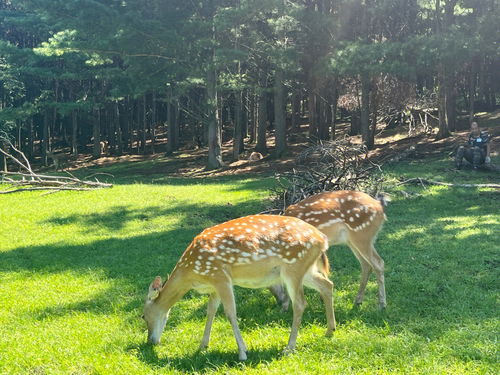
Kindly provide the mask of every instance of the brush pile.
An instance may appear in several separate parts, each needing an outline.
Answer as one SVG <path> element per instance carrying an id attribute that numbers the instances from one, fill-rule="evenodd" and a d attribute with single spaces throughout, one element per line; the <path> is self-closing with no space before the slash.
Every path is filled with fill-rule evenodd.
<path id="1" fill-rule="evenodd" d="M 353 144 L 346 138 L 333 141 L 323 141 L 309 147 L 297 157 L 296 166 L 293 170 L 276 175 L 278 186 L 273 192 L 271 200 L 271 206 L 267 213 L 282 213 L 286 207 L 310 196 L 324 191 L 347 190 L 357 190 L 364 191 L 375 197 L 380 192 L 382 180 L 380 176 L 375 177 L 373 172 L 380 171 L 380 166 L 367 159 L 367 149 L 362 145 Z"/>

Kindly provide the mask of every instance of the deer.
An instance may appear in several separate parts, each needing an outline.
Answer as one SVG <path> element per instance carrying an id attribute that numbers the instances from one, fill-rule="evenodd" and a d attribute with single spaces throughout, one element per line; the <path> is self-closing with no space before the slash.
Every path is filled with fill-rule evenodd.
<path id="1" fill-rule="evenodd" d="M 361 266 L 361 278 L 358 293 L 355 299 L 355 304 L 360 305 L 363 301 L 367 283 L 372 270 L 376 272 L 378 287 L 378 301 L 381 309 L 387 307 L 384 274 L 384 262 L 377 252 L 374 246 L 377 235 L 387 218 L 384 212 L 384 207 L 387 203 L 385 198 L 375 199 L 365 193 L 357 191 L 334 191 L 316 194 L 286 208 L 284 215 L 298 218 L 312 225 L 324 233 L 328 238 L 329 246 L 340 244 L 347 244 L 358 260 Z M 269 288 L 282 306 L 282 310 L 287 310 L 289 301 L 281 285 L 277 284 Z"/>
<path id="2" fill-rule="evenodd" d="M 100 155 L 106 155 L 108 153 L 109 149 L 109 145 L 108 141 L 100 141 L 99 143 L 100 151 Z"/>
<path id="3" fill-rule="evenodd" d="M 247 360 L 247 349 L 238 326 L 233 285 L 248 288 L 263 288 L 280 283 L 284 284 L 292 302 L 293 317 L 289 339 L 284 354 L 295 351 L 299 327 L 306 304 L 303 285 L 319 292 L 325 306 L 327 323 L 326 335 L 330 337 L 336 327 L 333 303 L 333 283 L 328 279 L 329 265 L 325 252 L 328 248 L 328 241 L 325 235 L 313 226 L 297 218 L 274 215 L 251 215 L 226 222 L 204 230 L 192 240 L 176 264 L 170 276 L 164 284 L 158 275 L 150 284 L 142 316 L 146 322 L 148 333 L 148 343 L 155 345 L 159 343 L 172 306 L 191 289 L 209 295 L 206 323 L 199 350 L 207 349 L 214 317 L 221 302 L 231 325 L 238 349 L 239 360 Z"/>
<path id="4" fill-rule="evenodd" d="M 52 159 L 53 166 L 56 171 L 61 169 L 68 164 L 70 156 L 67 155 L 63 153 L 57 154 L 56 154 L 49 150 L 47 150 L 46 154 L 48 158 Z"/>
<path id="5" fill-rule="evenodd" d="M 252 152 L 249 157 L 248 159 L 250 162 L 262 160 L 265 157 L 259 152 Z"/>

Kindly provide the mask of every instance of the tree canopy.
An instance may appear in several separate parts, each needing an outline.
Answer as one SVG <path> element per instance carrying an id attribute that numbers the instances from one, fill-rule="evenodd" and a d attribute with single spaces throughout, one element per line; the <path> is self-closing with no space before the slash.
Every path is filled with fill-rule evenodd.
<path id="1" fill-rule="evenodd" d="M 426 104 L 429 110 L 438 109 L 439 137 L 444 137 L 456 129 L 457 111 L 468 112 L 472 118 L 475 111 L 494 109 L 500 89 L 500 46 L 500 7 L 497 0 L 310 0 L 294 1 L 272 0 L 205 1 L 151 0 L 0 0 L 0 130 L 9 133 L 19 147 L 32 158 L 41 157 L 47 162 L 47 152 L 69 148 L 72 153 L 91 152 L 97 157 L 103 152 L 103 142 L 111 154 L 161 152 L 172 153 L 185 143 L 209 148 L 208 168 L 222 167 L 221 143 L 232 139 L 235 159 L 248 147 L 267 152 L 269 134 L 274 133 L 276 158 L 286 152 L 288 136 L 299 129 L 301 116 L 307 114 L 311 141 L 335 138 L 335 123 L 341 109 L 351 121 L 351 134 L 360 134 L 367 147 L 373 147 L 377 124 L 391 113 L 397 113 Z M 159 145 L 164 138 L 167 146 Z"/>

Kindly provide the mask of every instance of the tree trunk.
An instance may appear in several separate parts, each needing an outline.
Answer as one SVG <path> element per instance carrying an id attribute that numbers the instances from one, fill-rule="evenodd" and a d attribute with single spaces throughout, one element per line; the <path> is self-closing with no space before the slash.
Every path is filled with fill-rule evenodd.
<path id="1" fill-rule="evenodd" d="M 370 104 L 371 110 L 370 108 L 371 114 L 371 122 L 369 132 L 369 137 L 366 145 L 369 150 L 373 150 L 375 142 L 375 137 L 377 122 L 378 103 L 377 90 L 376 88 L 372 88 L 371 93 Z"/>
<path id="2" fill-rule="evenodd" d="M 294 132 L 298 132 L 300 129 L 300 107 L 301 105 L 300 94 L 299 90 L 294 90 L 294 92 L 292 96 L 292 122 L 291 131 Z"/>
<path id="3" fill-rule="evenodd" d="M 442 139 L 447 137 L 450 135 L 447 122 L 446 115 L 446 101 L 445 78 L 445 68 L 441 62 L 438 68 L 438 106 L 439 128 L 438 133 L 436 137 L 438 139 Z"/>
<path id="4" fill-rule="evenodd" d="M 360 127 L 362 139 L 363 144 L 369 147 L 370 131 L 370 123 L 369 119 L 370 111 L 370 80 L 366 74 L 361 74 L 361 99 L 360 122 Z"/>
<path id="5" fill-rule="evenodd" d="M 147 104 L 146 100 L 147 100 L 146 94 L 144 94 L 142 98 L 142 117 L 141 121 L 142 125 L 141 132 L 141 150 L 142 154 L 146 154 L 146 144 L 147 138 L 146 134 L 147 122 L 147 109 L 146 104 Z"/>
<path id="6" fill-rule="evenodd" d="M 34 120 L 32 115 L 29 120 L 28 135 L 28 146 L 27 150 L 29 159 L 34 157 L 34 138 L 35 140 L 34 133 Z"/>
<path id="7" fill-rule="evenodd" d="M 316 102 L 317 98 L 312 85 L 310 85 L 308 92 L 309 101 L 308 99 L 309 124 L 309 136 L 310 140 L 315 141 L 318 139 L 318 135 L 317 118 L 316 119 L 317 112 L 316 108 L 318 104 Z"/>
<path id="8" fill-rule="evenodd" d="M 333 89 L 332 98 L 332 104 L 331 113 L 332 117 L 331 124 L 331 140 L 335 140 L 336 136 L 336 120 L 338 104 L 339 91 L 337 87 L 338 82 L 337 78 L 335 81 L 335 85 Z"/>
<path id="9" fill-rule="evenodd" d="M 76 157 L 78 156 L 78 138 L 77 140 L 78 132 L 77 111 L 78 110 L 74 109 L 71 114 L 72 120 L 72 128 L 71 147 L 71 151 L 73 156 Z"/>
<path id="10" fill-rule="evenodd" d="M 120 106 L 118 102 L 115 102 L 115 107 L 116 125 L 117 151 L 117 155 L 122 155 L 124 150 L 123 143 L 122 119 L 123 115 L 122 117 L 120 110 Z"/>
<path id="11" fill-rule="evenodd" d="M 258 92 L 258 116 L 257 133 L 257 143 L 255 149 L 258 152 L 265 155 L 268 152 L 267 147 L 267 143 L 266 134 L 268 121 L 267 104 L 267 94 L 264 90 L 267 83 L 266 76 L 265 72 L 262 74 L 260 88 Z"/>
<path id="12" fill-rule="evenodd" d="M 101 153 L 100 140 L 100 126 L 101 118 L 100 109 L 95 109 L 94 112 L 95 114 L 93 124 L 93 156 L 96 158 L 100 157 Z"/>
<path id="13" fill-rule="evenodd" d="M 446 98 L 446 119 L 448 126 L 449 131 L 456 131 L 456 95 L 455 86 L 453 81 L 453 77 L 449 76 L 447 77 Z"/>
<path id="14" fill-rule="evenodd" d="M 178 115 L 177 117 L 178 110 L 177 106 L 169 93 L 168 109 L 168 113 L 167 115 L 168 119 L 167 136 L 167 148 L 166 155 L 170 155 L 178 149 L 178 133 L 179 135 L 178 126 Z"/>
<path id="15" fill-rule="evenodd" d="M 283 71 L 277 67 L 275 77 L 274 105 L 275 119 L 275 135 L 276 143 L 275 156 L 278 158 L 284 155 L 286 151 L 287 146 L 286 141 L 286 132 L 285 107 L 284 103 L 285 91 L 283 83 Z"/>
<path id="16" fill-rule="evenodd" d="M 47 156 L 49 144 L 49 110 L 45 109 L 44 113 L 43 126 L 42 133 L 41 152 L 43 163 L 46 167 L 48 164 L 48 160 Z"/>
<path id="17" fill-rule="evenodd" d="M 234 96 L 235 96 L 234 115 L 234 125 L 233 148 L 233 153 L 232 157 L 234 161 L 239 160 L 239 156 L 243 150 L 242 145 L 243 141 L 242 106 L 241 99 L 242 101 L 242 95 L 241 91 L 237 91 Z"/>
<path id="18" fill-rule="evenodd" d="M 249 101 L 249 137 L 250 135 L 249 143 L 251 144 L 255 143 L 256 139 L 257 124 L 256 117 L 257 119 L 256 112 L 256 97 L 255 92 L 252 91 L 248 93 L 250 94 Z"/>
<path id="19" fill-rule="evenodd" d="M 156 121 L 157 110 L 156 95 L 156 91 L 153 91 L 152 95 L 151 114 L 150 120 L 149 122 L 150 128 L 151 142 L 152 154 L 155 154 L 156 138 Z"/>
<path id="20" fill-rule="evenodd" d="M 216 87 L 217 81 L 217 72 L 215 66 L 215 49 L 212 52 L 212 58 L 211 65 L 207 73 L 207 92 L 208 124 L 208 154 L 207 169 L 211 170 L 221 168 L 223 165 L 221 147 L 221 128 L 218 116 L 217 93 Z"/>

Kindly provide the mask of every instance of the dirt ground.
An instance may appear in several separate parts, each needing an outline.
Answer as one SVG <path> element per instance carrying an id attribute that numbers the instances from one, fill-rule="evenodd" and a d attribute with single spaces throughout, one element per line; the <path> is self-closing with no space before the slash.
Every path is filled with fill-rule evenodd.
<path id="1" fill-rule="evenodd" d="M 138 162 L 136 167 L 133 163 L 127 167 L 127 172 L 143 176 L 162 174 L 174 176 L 195 177 L 203 177 L 242 174 L 271 174 L 290 169 L 295 166 L 295 158 L 308 146 L 307 135 L 307 125 L 303 125 L 300 132 L 293 134 L 293 142 L 289 142 L 287 155 L 279 160 L 273 159 L 270 154 L 258 161 L 249 161 L 248 157 L 252 150 L 253 146 L 247 144 L 245 153 L 241 155 L 240 160 L 231 162 L 231 155 L 232 142 L 225 142 L 222 147 L 223 159 L 227 164 L 224 168 L 214 171 L 206 171 L 204 167 L 207 155 L 207 149 L 182 149 L 171 156 L 165 156 L 164 152 L 147 155 L 106 156 L 94 160 L 90 155 L 81 155 L 68 170 L 77 170 L 83 168 L 101 166 L 112 166 L 126 162 Z M 435 139 L 436 128 L 432 134 L 419 133 L 414 135 L 408 136 L 408 128 L 401 126 L 390 130 L 382 130 L 377 134 L 375 148 L 368 153 L 368 157 L 374 161 L 380 163 L 396 158 L 401 154 L 407 152 L 412 146 L 412 157 L 423 158 L 444 153 L 448 155 L 453 152 L 455 148 L 466 140 L 469 132 L 465 130 L 454 132 L 450 137 L 440 140 Z M 477 118 L 482 129 L 488 131 L 492 136 L 492 156 L 499 156 L 500 134 L 500 110 L 490 113 L 478 114 Z M 345 136 L 349 127 L 347 123 L 337 124 L 337 133 L 340 137 Z M 271 136 L 268 141 L 269 152 L 273 151 L 275 137 Z M 350 142 L 357 143 L 361 142 L 360 136 L 352 136 Z M 155 161 L 144 169 L 144 161 Z M 162 149 L 160 144 L 157 149 Z"/>

